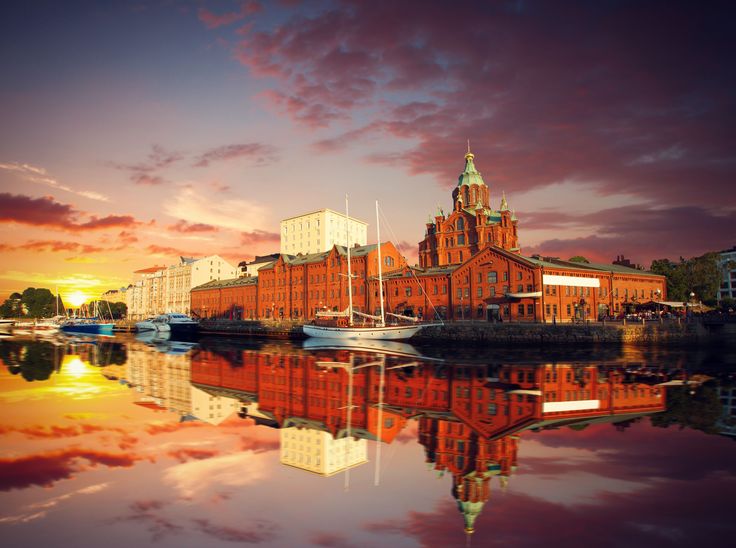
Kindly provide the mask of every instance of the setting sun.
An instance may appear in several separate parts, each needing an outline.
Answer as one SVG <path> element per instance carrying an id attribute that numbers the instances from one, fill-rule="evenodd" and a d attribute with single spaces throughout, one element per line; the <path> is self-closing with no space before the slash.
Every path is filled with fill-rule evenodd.
<path id="1" fill-rule="evenodd" d="M 68 295 L 66 301 L 74 307 L 78 307 L 87 302 L 88 298 L 85 294 L 80 291 L 76 291 Z"/>

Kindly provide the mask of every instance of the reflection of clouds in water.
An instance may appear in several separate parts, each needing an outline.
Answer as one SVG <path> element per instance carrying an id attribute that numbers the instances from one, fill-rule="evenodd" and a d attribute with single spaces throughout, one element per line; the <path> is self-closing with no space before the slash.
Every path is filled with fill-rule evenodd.
<path id="1" fill-rule="evenodd" d="M 48 509 L 58 506 L 61 503 L 78 495 L 88 495 L 97 493 L 107 488 L 111 484 L 107 483 L 101 483 L 86 487 L 42 501 L 31 504 L 24 508 L 22 512 L 18 514 L 10 516 L 4 516 L 0 518 L 0 523 L 26 523 L 46 516 Z"/>
<path id="2" fill-rule="evenodd" d="M 184 498 L 192 498 L 209 490 L 215 490 L 223 486 L 239 487 L 258 482 L 266 477 L 265 469 L 269 456 L 262 454 L 257 454 L 252 451 L 243 451 L 235 454 L 188 462 L 171 467 L 164 472 L 163 481 L 178 490 L 180 495 Z"/>

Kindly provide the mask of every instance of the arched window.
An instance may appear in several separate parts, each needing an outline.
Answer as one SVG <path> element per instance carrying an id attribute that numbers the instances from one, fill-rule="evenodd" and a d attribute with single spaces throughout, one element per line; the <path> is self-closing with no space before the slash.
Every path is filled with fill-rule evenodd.
<path id="1" fill-rule="evenodd" d="M 463 231 L 465 227 L 464 224 L 464 220 L 462 217 L 458 219 L 457 224 L 457 230 L 459 231 Z"/>

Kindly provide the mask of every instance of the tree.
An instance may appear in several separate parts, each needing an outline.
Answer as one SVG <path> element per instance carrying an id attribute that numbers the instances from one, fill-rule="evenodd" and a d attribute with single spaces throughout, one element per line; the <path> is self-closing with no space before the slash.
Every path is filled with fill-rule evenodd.
<path id="1" fill-rule="evenodd" d="M 686 427 L 713 434 L 719 433 L 716 424 L 721 415 L 722 411 L 715 382 L 707 382 L 698 387 L 681 386 L 669 387 L 667 393 L 667 410 L 651 417 L 651 424 L 656 427 L 666 428 L 672 425 L 679 425 L 681 429 Z"/>
<path id="2" fill-rule="evenodd" d="M 37 288 L 29 287 L 21 293 L 13 293 L 0 307 L 0 316 L 7 317 L 19 317 L 26 316 L 35 318 L 52 316 L 56 313 L 57 305 L 56 301 L 57 297 L 52 294 L 51 291 L 45 288 Z M 59 302 L 58 309 L 63 311 L 63 304 L 58 297 Z"/>
<path id="3" fill-rule="evenodd" d="M 701 256 L 688 259 L 680 258 L 679 264 L 666 259 L 653 260 L 650 270 L 654 273 L 665 276 L 667 280 L 667 289 L 668 299 L 672 301 L 680 301 L 684 302 L 690 300 L 690 292 L 695 293 L 696 298 L 708 302 L 714 300 L 721 283 L 721 273 L 718 267 L 717 253 L 710 252 Z"/>
<path id="4" fill-rule="evenodd" d="M 574 256 L 569 259 L 569 262 L 586 263 L 586 264 L 591 262 L 588 259 L 583 256 Z"/>

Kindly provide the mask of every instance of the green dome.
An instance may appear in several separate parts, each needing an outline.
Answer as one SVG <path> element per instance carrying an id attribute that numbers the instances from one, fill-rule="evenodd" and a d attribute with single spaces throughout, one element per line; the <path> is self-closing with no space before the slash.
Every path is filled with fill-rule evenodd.
<path id="1" fill-rule="evenodd" d="M 464 172 L 459 175 L 457 187 L 464 185 L 485 185 L 485 184 L 481 175 L 474 166 L 474 155 L 469 151 L 465 156 L 466 163 Z"/>

